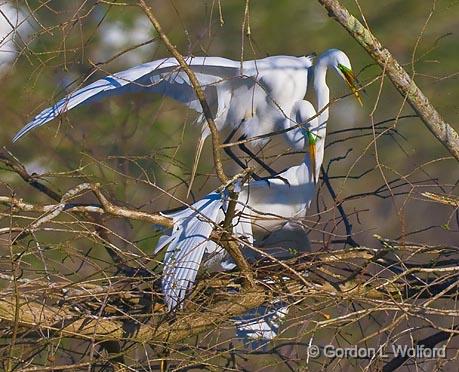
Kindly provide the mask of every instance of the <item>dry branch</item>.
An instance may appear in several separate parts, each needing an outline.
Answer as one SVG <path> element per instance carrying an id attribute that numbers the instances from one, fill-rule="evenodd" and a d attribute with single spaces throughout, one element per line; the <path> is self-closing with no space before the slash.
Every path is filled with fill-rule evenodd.
<path id="1" fill-rule="evenodd" d="M 162 41 L 172 55 L 174 56 L 181 67 L 185 72 L 189 78 L 196 95 L 201 105 L 205 117 L 211 133 L 215 169 L 218 177 L 223 185 L 228 179 L 224 172 L 221 157 L 220 146 L 221 142 L 219 137 L 219 133 L 216 126 L 213 116 L 206 100 L 205 95 L 199 82 L 194 73 L 187 64 L 184 58 L 173 44 L 172 44 L 167 36 L 162 29 L 161 25 L 154 14 L 151 8 L 147 6 L 144 0 L 140 0 L 139 4 L 153 25 Z"/>
<path id="2" fill-rule="evenodd" d="M 54 332 L 65 337 L 93 340 L 97 342 L 110 341 L 129 341 L 141 343 L 156 343 L 167 342 L 173 344 L 212 328 L 233 317 L 242 314 L 271 300 L 273 290 L 250 289 L 237 292 L 224 294 L 216 303 L 204 306 L 188 301 L 184 311 L 177 313 L 174 321 L 168 322 L 162 306 L 155 306 L 152 314 L 141 314 L 137 320 L 135 314 L 128 317 L 92 316 L 75 304 L 91 308 L 99 306 L 108 307 L 103 301 L 104 294 L 110 293 L 111 297 L 122 297 L 126 300 L 133 298 L 126 290 L 94 285 L 68 289 L 68 283 L 54 283 L 51 287 L 48 282 L 34 281 L 20 283 L 22 288 L 19 294 L 19 310 L 15 319 L 16 300 L 9 289 L 2 291 L 0 298 L 0 319 L 10 324 L 17 322 L 20 327 L 29 329 Z M 349 280 L 341 283 L 319 282 L 310 278 L 305 279 L 308 285 L 301 284 L 294 280 L 288 280 L 284 278 L 270 286 L 304 300 L 310 297 L 337 297 L 352 299 L 387 301 L 397 295 L 399 290 L 393 283 L 380 281 Z M 352 260 L 372 260 L 377 250 L 361 248 L 330 253 L 318 253 L 305 256 L 306 262 L 302 263 L 297 260 L 292 262 L 297 270 L 316 270 Z M 226 288 L 238 288 L 233 279 L 222 279 L 217 276 L 201 283 L 194 292 L 201 292 L 204 283 L 207 288 L 220 288 L 224 293 Z M 280 270 L 280 264 L 270 263 L 268 272 L 272 273 Z M 262 282 L 267 271 L 260 266 L 257 279 Z M 134 327 L 135 331 L 130 333 L 125 331 Z M 148 317 L 152 320 L 141 320 Z"/>
<path id="3" fill-rule="evenodd" d="M 14 317 L 16 305 L 15 297 L 1 297 L 0 302 L 0 319 L 11 324 L 18 323 L 21 327 L 51 331 L 66 337 L 100 341 L 129 341 L 144 343 L 178 342 L 213 327 L 217 323 L 244 313 L 250 309 L 258 306 L 264 302 L 265 297 L 262 291 L 251 291 L 229 297 L 227 301 L 222 302 L 210 308 L 205 312 L 199 312 L 179 318 L 170 324 L 162 320 L 145 324 L 140 324 L 137 330 L 132 335 L 126 332 L 125 324 L 119 320 L 82 314 L 67 306 L 45 305 L 39 301 L 29 300 L 22 293 L 19 305 L 18 319 Z"/>
<path id="4" fill-rule="evenodd" d="M 27 212 L 37 212 L 46 214 L 32 224 L 28 229 L 32 230 L 42 224 L 50 221 L 57 217 L 61 212 L 95 213 L 102 215 L 107 214 L 116 217 L 142 221 L 167 227 L 172 227 L 173 224 L 171 219 L 158 213 L 149 213 L 131 209 L 116 205 L 109 201 L 104 195 L 100 189 L 100 184 L 95 184 L 83 183 L 66 192 L 63 197 L 61 203 L 48 205 L 42 205 L 27 203 L 20 199 L 14 197 L 0 196 L 0 204 L 6 205 L 16 210 Z M 101 205 L 84 205 L 72 204 L 68 202 L 69 199 L 87 190 L 93 191 Z"/>
<path id="5" fill-rule="evenodd" d="M 435 201 L 441 204 L 449 205 L 454 207 L 459 208 L 459 197 L 451 195 L 442 195 L 434 193 L 429 192 L 425 192 L 421 194 L 421 195 L 427 198 Z"/>
<path id="6" fill-rule="evenodd" d="M 181 67 L 185 72 L 190 80 L 195 93 L 201 105 L 205 117 L 211 133 L 214 162 L 216 173 L 222 184 L 228 184 L 228 177 L 225 175 L 221 159 L 221 143 L 218 131 L 214 119 L 202 88 L 192 69 L 187 65 L 185 60 L 181 54 L 177 49 L 170 41 L 150 7 L 147 6 L 144 0 L 139 0 L 139 4 L 155 28 L 164 44 L 172 55 L 174 56 Z M 243 256 L 239 247 L 235 242 L 222 242 L 223 247 L 227 250 L 238 266 L 247 280 L 245 283 L 254 285 L 252 272 L 248 263 L 244 256 Z M 231 183 L 227 188 L 231 203 L 235 204 L 237 199 L 237 195 Z M 234 208 L 228 208 L 227 214 L 225 220 L 232 221 L 234 214 Z M 224 227 L 229 231 L 230 227 L 228 222 Z"/>
<path id="7" fill-rule="evenodd" d="M 390 344 L 413 342 L 431 347 L 458 334 L 457 316 L 459 249 L 436 239 L 437 245 L 416 242 L 414 228 L 402 226 L 403 238 L 384 239 L 376 236 L 382 246 L 377 248 L 360 247 L 341 249 L 352 224 L 360 230 L 353 234 L 358 237 L 380 232 L 372 229 L 372 219 L 364 220 L 367 197 L 390 198 L 396 205 L 400 194 L 408 201 L 440 203 L 447 206 L 451 230 L 456 229 L 459 201 L 453 194 L 455 186 L 411 176 L 418 170 L 405 174 L 395 167 L 396 177 L 374 190 L 365 189 L 342 199 L 342 203 L 361 199 L 360 205 L 346 216 L 344 209 L 340 220 L 335 217 L 333 201 L 319 193 L 317 200 L 317 214 L 300 221 L 313 232 L 309 236 L 315 252 L 291 259 L 277 260 L 257 246 L 251 248 L 264 259 L 246 267 L 238 261 L 238 270 L 209 275 L 204 268 L 180 311 L 168 314 L 159 289 L 161 273 L 157 260 L 149 258 L 147 253 L 131 255 L 131 249 L 144 249 L 143 237 L 123 228 L 133 219 L 171 228 L 172 222 L 167 217 L 120 205 L 97 183 L 82 183 L 65 192 L 55 178 L 54 185 L 41 176 L 32 174 L 8 150 L 0 151 L 0 164 L 14 172 L 37 191 L 55 201 L 33 204 L 33 198 L 22 200 L 15 184 L 4 183 L 9 192 L 0 198 L 2 221 L 7 223 L 0 229 L 1 243 L 6 242 L 1 258 L 0 322 L 3 352 L 0 363 L 7 370 L 39 370 L 108 369 L 118 363 L 121 370 L 171 369 L 250 370 L 258 352 L 268 369 L 292 364 L 291 370 L 318 368 L 333 369 L 345 368 L 346 359 L 306 360 L 303 344 L 324 344 L 328 337 L 330 343 L 346 347 L 348 334 L 362 337 L 351 337 L 352 346 L 389 348 Z M 264 305 L 268 306 L 278 301 L 291 308 L 288 317 L 266 357 L 260 351 L 241 346 L 240 338 L 233 339 L 234 325 L 229 319 Z M 403 80 L 399 91 L 410 103 L 422 105 L 415 116 L 436 123 L 443 120 L 437 114 L 430 117 L 423 110 L 430 105 L 412 81 Z M 236 238 L 231 234 L 232 206 L 230 202 L 224 226 L 216 226 L 211 239 L 216 242 L 237 257 L 240 252 Z M 394 370 L 406 361 L 402 358 L 384 360 L 377 358 L 350 360 L 369 371 L 386 364 L 385 370 Z M 384 71 L 406 80 L 408 74 L 396 63 L 393 67 L 386 50 L 375 49 L 370 55 L 381 53 Z M 396 130 L 381 126 L 382 122 L 357 128 L 347 128 L 334 134 L 354 131 L 396 135 Z M 348 23 L 368 47 L 377 40 L 347 12 Z M 159 27 L 159 36 L 193 82 L 193 72 Z M 218 192 L 230 190 L 230 199 L 237 199 L 231 190 L 236 180 L 248 176 L 250 169 L 221 183 Z M 201 87 L 196 80 L 195 90 L 211 129 L 213 121 Z M 120 254 L 114 265 L 98 254 L 102 244 Z M 448 125 L 439 123 L 437 137 L 453 135 L 445 145 L 455 147 L 454 134 Z M 216 131 L 213 140 L 214 159 L 218 159 L 220 148 L 254 140 L 248 139 L 221 146 Z M 353 178 L 359 181 L 367 172 L 358 175 L 330 173 L 329 180 Z M 292 352 L 276 366 L 273 357 L 291 346 Z M 30 242 L 17 238 L 35 230 L 47 231 L 33 237 Z M 253 276 L 254 286 L 243 286 L 244 271 Z M 156 21 L 155 14 L 145 4 L 154 2 L 136 1 Z M 351 135 L 330 142 L 328 146 L 360 137 Z M 113 169 L 117 175 L 133 178 L 127 169 Z M 78 203 L 83 192 L 91 195 L 89 204 Z M 400 219 L 400 225 L 411 218 L 408 208 Z M 409 360 L 422 370 L 424 360 Z M 148 172 L 144 172 L 148 185 L 154 185 Z M 330 164 L 346 158 L 347 154 L 330 160 Z M 69 235 L 54 236 L 55 231 L 68 231 Z M 243 23 L 248 24 L 248 0 Z M 122 224 L 111 221 L 112 217 L 123 218 Z M 121 6 L 125 3 L 102 2 L 111 6 Z M 323 5 L 340 3 L 322 0 Z M 449 235 L 457 232 L 444 229 Z M 392 238 L 395 230 L 386 233 Z"/>
<path id="8" fill-rule="evenodd" d="M 19 310 L 15 316 L 16 300 L 9 289 L 3 290 L 0 297 L 0 319 L 12 325 L 16 322 L 23 329 L 49 331 L 65 337 L 99 341 L 130 341 L 138 343 L 176 343 L 200 333 L 272 300 L 272 296 L 277 292 L 305 301 L 314 298 L 339 298 L 340 300 L 365 303 L 374 306 L 365 311 L 369 313 L 393 310 L 420 311 L 424 314 L 447 314 L 454 316 L 456 312 L 426 306 L 418 307 L 409 302 L 406 292 L 398 281 L 375 277 L 370 280 L 363 278 L 348 279 L 339 272 L 340 264 L 360 261 L 363 268 L 378 255 L 380 250 L 365 248 L 309 254 L 303 257 L 303 264 L 300 259 L 292 260 L 291 264 L 298 270 L 306 270 L 312 274 L 316 272 L 335 272 L 333 280 L 329 280 L 311 275 L 305 278 L 307 285 L 280 277 L 265 290 L 253 289 L 230 293 L 226 292 L 226 288 L 238 288 L 233 279 L 215 277 L 201 282 L 194 292 L 201 292 L 203 288 L 218 288 L 226 294 L 217 296 L 217 302 L 208 304 L 210 296 L 206 296 L 205 303 L 197 304 L 191 301 L 197 296 L 191 295 L 184 311 L 177 313 L 173 321 L 169 322 L 162 306 L 155 306 L 152 313 L 133 314 L 126 316 L 91 315 L 80 306 L 92 309 L 99 306 L 108 307 L 103 301 L 104 293 L 110 293 L 111 298 L 121 297 L 127 301 L 138 298 L 123 287 L 119 289 L 95 285 L 68 289 L 68 283 L 55 283 L 51 286 L 46 282 L 35 281 L 21 282 L 22 289 L 19 293 Z M 262 282 L 281 269 L 281 265 L 272 262 L 267 268 L 259 267 L 257 271 L 257 281 Z M 317 327 L 329 326 L 334 323 L 353 321 L 352 313 L 344 317 L 331 318 L 317 323 Z"/>
<path id="9" fill-rule="evenodd" d="M 22 163 L 10 152 L 4 147 L 0 152 L 0 163 L 2 163 L 9 169 L 21 177 L 26 182 L 35 189 L 61 204 L 63 196 L 48 186 L 38 180 L 38 176 L 30 175 Z M 110 241 L 101 221 L 100 216 L 92 214 L 86 213 L 85 214 L 86 219 L 93 223 L 94 223 L 97 236 L 105 243 Z M 109 244 L 104 244 L 108 254 L 116 264 L 120 265 L 122 260 Z M 5 232 L 8 233 L 18 229 L 10 227 L 6 229 L 0 229 L 1 233 Z M 19 232 L 23 232 L 21 229 Z"/>
<path id="10" fill-rule="evenodd" d="M 338 22 L 349 32 L 380 66 L 385 72 L 402 96 L 405 97 L 413 109 L 432 133 L 447 149 L 459 162 L 459 136 L 452 126 L 445 122 L 435 108 L 409 75 L 387 49 L 383 47 L 379 40 L 353 16 L 349 12 L 338 0 L 318 0 L 328 12 L 330 16 Z"/>
<path id="11" fill-rule="evenodd" d="M 234 316 L 240 315 L 251 309 L 261 305 L 267 299 L 262 291 L 248 291 L 230 297 L 225 301 L 221 302 L 214 306 L 206 308 L 205 312 L 196 312 L 180 316 L 171 324 L 161 321 L 140 325 L 135 333 L 130 335 L 125 332 L 125 327 L 122 321 L 106 317 L 88 316 L 75 311 L 67 306 L 54 306 L 48 305 L 22 297 L 19 306 L 18 318 L 14 319 L 16 305 L 14 297 L 1 297 L 0 302 L 0 319 L 11 324 L 17 322 L 19 326 L 27 328 L 53 331 L 67 337 L 91 340 L 94 339 L 98 342 L 105 341 L 131 341 L 141 343 L 177 342 L 212 328 L 216 325 Z"/>
<path id="12" fill-rule="evenodd" d="M 101 204 L 105 212 L 112 215 L 117 217 L 121 217 L 148 222 L 155 224 L 161 225 L 165 227 L 173 227 L 173 221 L 169 218 L 158 213 L 148 213 L 140 211 L 133 210 L 118 206 L 110 202 L 104 195 L 100 189 L 100 184 L 87 184 L 88 186 L 94 193 Z"/>

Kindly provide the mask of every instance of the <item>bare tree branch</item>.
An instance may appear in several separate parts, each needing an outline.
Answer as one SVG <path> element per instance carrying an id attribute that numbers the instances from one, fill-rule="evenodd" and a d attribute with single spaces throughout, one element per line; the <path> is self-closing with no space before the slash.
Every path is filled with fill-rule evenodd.
<path id="1" fill-rule="evenodd" d="M 221 159 L 221 143 L 218 131 L 213 117 L 200 83 L 193 72 L 175 46 L 171 43 L 154 14 L 151 8 L 147 6 L 144 0 L 139 0 L 139 4 L 154 26 L 161 39 L 169 51 L 176 59 L 189 78 L 198 99 L 201 105 L 211 133 L 215 169 L 218 177 L 223 185 L 228 183 L 228 177 L 225 175 Z M 222 243 L 234 260 L 236 264 L 240 267 L 242 272 L 247 279 L 246 283 L 254 285 L 250 267 L 237 244 L 234 242 L 224 241 Z M 234 206 L 237 200 L 237 195 L 232 184 L 227 187 L 230 199 L 229 206 L 225 220 L 232 221 L 234 214 Z M 230 224 L 226 222 L 225 229 L 230 228 Z"/>
<path id="2" fill-rule="evenodd" d="M 330 16 L 342 25 L 359 43 L 384 70 L 394 85 L 403 97 L 405 97 L 413 109 L 419 116 L 426 126 L 432 133 L 446 148 L 459 162 L 459 136 L 452 126 L 445 122 L 441 116 L 409 75 L 392 55 L 388 49 L 384 48 L 377 38 L 353 16 L 347 10 L 338 0 L 318 0 L 328 12 Z"/>
<path id="3" fill-rule="evenodd" d="M 167 36 L 164 32 L 159 22 L 150 7 L 146 4 L 144 0 L 139 0 L 139 4 L 154 26 L 164 44 L 172 55 L 174 56 L 189 78 L 198 99 L 201 105 L 211 133 L 215 169 L 218 177 L 223 185 L 228 179 L 224 172 L 221 157 L 220 147 L 221 143 L 216 125 L 212 114 L 207 102 L 201 86 L 194 73 L 188 65 L 183 57 L 178 51 L 176 47 L 172 44 Z"/>

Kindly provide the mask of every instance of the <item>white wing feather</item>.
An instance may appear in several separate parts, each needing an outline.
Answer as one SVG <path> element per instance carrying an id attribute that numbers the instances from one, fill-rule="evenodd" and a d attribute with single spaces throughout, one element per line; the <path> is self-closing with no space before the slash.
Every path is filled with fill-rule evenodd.
<path id="1" fill-rule="evenodd" d="M 16 134 L 12 141 L 17 140 L 33 129 L 43 125 L 80 104 L 93 102 L 108 97 L 132 92 L 145 91 L 165 95 L 178 101 L 197 112 L 201 112 L 201 107 L 197 99 L 187 76 L 174 58 L 166 58 L 136 66 L 124 71 L 119 72 L 96 81 L 74 92 L 40 113 Z M 312 57 L 276 56 L 254 61 L 245 61 L 242 66 L 242 71 L 240 62 L 218 57 L 187 57 L 186 61 L 195 73 L 198 80 L 205 92 L 209 105 L 214 110 L 214 114 L 218 116 L 228 103 L 228 97 L 224 96 L 228 88 L 223 83 L 232 78 L 263 75 L 263 71 L 269 71 L 288 68 L 293 70 L 309 68 L 312 64 Z"/>
<path id="2" fill-rule="evenodd" d="M 224 217 L 223 209 L 226 209 L 226 198 L 219 193 L 213 192 L 195 203 L 189 208 L 166 215 L 173 219 L 173 228 L 169 235 L 161 236 L 155 249 L 155 254 L 168 244 L 164 260 L 164 267 L 162 281 L 162 288 L 167 306 L 171 310 L 177 307 L 184 299 L 187 291 L 194 283 L 205 253 L 212 255 L 208 265 L 218 267 L 222 270 L 228 270 L 234 267 L 234 263 L 223 261 L 229 258 L 224 250 L 209 239 L 215 225 L 223 221 Z M 250 220 L 241 216 L 239 212 L 235 214 L 233 221 L 235 235 L 246 240 L 248 244 L 253 245 L 252 229 Z"/>
<path id="3" fill-rule="evenodd" d="M 236 266 L 231 256 L 220 246 L 213 241 L 208 241 L 206 250 L 207 256 L 204 263 L 205 267 L 212 272 L 229 271 L 235 268 Z M 236 207 L 236 212 L 232 223 L 234 236 L 245 241 L 249 245 L 253 245 L 253 235 L 251 222 L 246 216 L 245 218 L 240 215 L 241 208 L 240 203 Z"/>
<path id="4" fill-rule="evenodd" d="M 160 237 L 161 244 L 158 244 L 156 251 L 169 244 L 164 259 L 164 268 L 162 282 L 162 287 L 166 303 L 169 309 L 173 309 L 182 302 L 188 289 L 193 285 L 210 237 L 218 216 L 224 202 L 221 194 L 214 192 L 195 203 L 191 207 L 179 212 L 169 215 L 174 220 L 174 228 L 169 238 Z"/>

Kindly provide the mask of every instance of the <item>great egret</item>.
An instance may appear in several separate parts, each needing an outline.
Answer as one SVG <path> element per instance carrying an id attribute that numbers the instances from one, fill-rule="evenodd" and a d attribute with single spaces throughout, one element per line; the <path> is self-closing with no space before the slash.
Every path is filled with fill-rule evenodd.
<path id="1" fill-rule="evenodd" d="M 196 75 L 199 82 L 202 86 L 216 123 L 217 129 L 230 128 L 233 132 L 239 128 L 242 134 L 241 138 L 253 139 L 250 143 L 255 146 L 263 145 L 268 141 L 267 134 L 291 127 L 290 119 L 298 104 L 304 98 L 307 89 L 308 77 L 312 64 L 312 57 L 273 56 L 262 59 L 241 62 L 218 57 L 187 57 L 186 61 Z M 201 107 L 187 76 L 174 58 L 167 58 L 143 64 L 98 80 L 72 93 L 40 113 L 16 134 L 12 141 L 16 141 L 31 130 L 41 126 L 67 111 L 84 103 L 88 103 L 115 95 L 120 95 L 130 92 L 144 91 L 161 94 L 173 98 L 201 114 L 198 120 L 202 127 L 191 178 L 193 179 L 204 141 L 210 132 L 205 122 Z M 345 53 L 336 49 L 329 49 L 317 58 L 313 70 L 313 85 L 317 99 L 317 112 L 324 111 L 320 114 L 322 123 L 328 118 L 329 89 L 326 83 L 327 68 L 331 66 L 349 85 L 354 95 L 360 100 L 357 81 L 352 71 L 351 63 Z M 302 145 L 296 141 L 299 130 L 284 133 L 284 139 L 296 150 L 301 150 Z M 242 166 L 245 165 L 231 153 L 230 149 L 226 146 L 227 153 Z M 271 173 L 275 172 L 261 161 L 254 158 Z M 243 151 L 249 151 L 245 146 L 240 146 Z"/>
<path id="2" fill-rule="evenodd" d="M 233 234 L 240 239 L 244 239 L 249 246 L 253 244 L 253 229 L 263 232 L 276 229 L 281 225 L 291 223 L 290 219 L 303 217 L 313 198 L 324 153 L 324 142 L 326 131 L 326 122 L 320 124 L 313 107 L 308 101 L 296 102 L 294 114 L 290 119 L 296 123 L 304 124 L 302 139 L 295 142 L 303 145 L 307 142 L 315 147 L 314 159 L 312 163 L 308 152 L 300 165 L 291 167 L 279 175 L 288 181 L 287 184 L 277 178 L 271 179 L 269 185 L 262 181 L 251 181 L 241 186 L 236 207 L 236 212 L 232 222 Z M 167 215 L 173 219 L 173 227 L 170 234 L 161 237 L 155 250 L 157 252 L 167 245 L 162 280 L 162 288 L 169 311 L 175 308 L 184 300 L 187 291 L 194 282 L 205 253 L 212 257 L 211 264 L 214 270 L 220 263 L 222 271 L 233 266 L 225 261 L 225 251 L 209 238 L 211 233 L 225 218 L 227 199 L 225 192 L 221 193 L 214 191 L 196 202 L 187 209 Z"/>

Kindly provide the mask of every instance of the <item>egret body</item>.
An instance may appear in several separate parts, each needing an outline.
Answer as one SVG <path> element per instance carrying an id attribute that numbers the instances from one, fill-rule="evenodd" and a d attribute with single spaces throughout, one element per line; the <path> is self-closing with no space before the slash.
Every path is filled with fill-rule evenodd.
<path id="1" fill-rule="evenodd" d="M 263 233 L 277 229 L 282 225 L 289 224 L 292 219 L 297 219 L 304 216 L 314 196 L 320 167 L 323 159 L 326 128 L 325 122 L 320 125 L 313 107 L 308 101 L 302 101 L 295 106 L 294 118 L 299 123 L 304 123 L 303 138 L 296 143 L 303 144 L 309 143 L 310 133 L 315 137 L 315 161 L 311 163 L 310 154 L 306 153 L 303 162 L 286 170 L 278 175 L 288 181 L 288 184 L 277 178 L 270 180 L 269 184 L 263 181 L 250 181 L 240 187 L 235 215 L 232 222 L 233 234 L 249 246 L 253 245 L 253 233 L 259 231 Z M 170 234 L 160 238 L 156 252 L 168 245 L 165 256 L 162 283 L 165 300 L 170 310 L 182 302 L 188 289 L 193 285 L 205 253 L 215 257 L 211 260 L 213 268 L 225 260 L 226 252 L 209 238 L 211 233 L 225 218 L 227 200 L 225 194 L 214 192 L 209 194 L 186 209 L 169 215 L 175 224 Z"/>
<path id="2" fill-rule="evenodd" d="M 360 100 L 357 85 L 349 59 L 341 50 L 329 49 L 318 57 L 313 69 L 312 57 L 274 56 L 261 59 L 241 62 L 218 57 L 189 57 L 185 60 L 195 74 L 202 87 L 211 110 L 218 130 L 225 128 L 232 130 L 240 130 L 244 138 L 251 139 L 250 144 L 261 147 L 268 139 L 267 134 L 291 127 L 291 119 L 295 114 L 296 106 L 305 96 L 308 83 L 308 74 L 312 72 L 318 112 L 322 111 L 320 119 L 324 123 L 328 117 L 329 89 L 326 83 L 326 73 L 328 68 L 333 68 L 350 86 L 354 94 Z M 201 135 L 197 148 L 197 155 L 192 174 L 192 179 L 204 141 L 210 133 L 203 116 L 201 106 L 186 74 L 175 59 L 167 58 L 143 64 L 98 80 L 68 95 L 49 108 L 45 109 L 15 135 L 14 142 L 33 129 L 43 125 L 60 115 L 82 104 L 97 101 L 107 97 L 140 91 L 160 94 L 173 98 L 201 114 L 198 121 L 202 126 Z M 284 134 L 284 138 L 293 149 L 300 150 L 303 146 L 296 140 L 301 134 L 301 128 L 296 128 Z M 231 155 L 229 148 L 224 149 Z M 239 161 L 240 166 L 245 166 Z"/>

